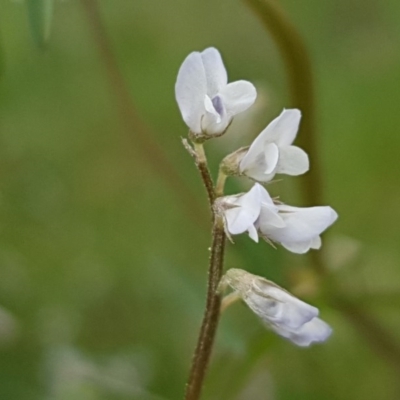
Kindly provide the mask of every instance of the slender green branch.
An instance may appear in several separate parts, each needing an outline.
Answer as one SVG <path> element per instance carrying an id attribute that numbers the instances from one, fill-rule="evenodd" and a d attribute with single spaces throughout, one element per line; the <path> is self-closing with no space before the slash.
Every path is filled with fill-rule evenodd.
<path id="1" fill-rule="evenodd" d="M 240 294 L 237 292 L 233 292 L 229 294 L 222 299 L 220 310 L 221 314 L 230 306 L 235 303 L 242 298 Z"/>
<path id="2" fill-rule="evenodd" d="M 216 196 L 218 197 L 223 196 L 224 192 L 225 183 L 227 178 L 227 176 L 220 168 L 217 180 L 216 189 L 215 188 Z"/>
<path id="3" fill-rule="evenodd" d="M 292 101 L 292 106 L 298 107 L 303 112 L 302 133 L 299 137 L 299 143 L 309 154 L 313 167 L 302 179 L 306 202 L 312 204 L 322 204 L 321 166 L 319 162 L 315 126 L 315 108 L 313 74 L 310 58 L 306 47 L 300 35 L 284 11 L 279 5 L 277 0 L 242 0 L 253 9 L 273 38 L 279 49 L 287 69 Z M 327 291 L 328 299 L 335 308 L 347 319 L 368 342 L 376 352 L 387 359 L 396 369 L 400 371 L 400 346 L 376 320 L 367 311 L 356 304 L 347 300 L 344 296 L 339 297 L 336 293 L 337 284 L 325 278 L 325 284 L 329 287 Z M 311 259 L 313 268 L 320 277 L 327 277 L 329 272 L 323 259 L 321 252 L 312 252 Z"/>
<path id="4" fill-rule="evenodd" d="M 208 277 L 208 285 L 206 307 L 196 347 L 193 358 L 189 377 L 186 389 L 185 400 L 199 400 L 207 368 L 211 354 L 219 320 L 221 303 L 221 296 L 217 290 L 218 284 L 222 276 L 223 268 L 224 253 L 226 238 L 222 222 L 219 218 L 215 218 L 214 223 Z"/>
<path id="5" fill-rule="evenodd" d="M 144 156 L 156 173 L 164 177 L 165 182 L 169 184 L 184 205 L 189 216 L 196 219 L 196 223 L 204 224 L 202 207 L 197 198 L 188 187 L 155 138 L 153 133 L 139 116 L 126 83 L 114 54 L 102 19 L 97 0 L 81 0 L 82 5 L 93 33 L 94 40 L 97 46 L 108 77 L 111 91 L 117 103 L 121 121 L 126 135 L 126 139 L 130 141 L 133 139 L 134 143 L 126 147 L 128 151 L 137 148 L 141 149 L 140 155 Z M 128 157 L 133 158 L 130 153 Z"/>

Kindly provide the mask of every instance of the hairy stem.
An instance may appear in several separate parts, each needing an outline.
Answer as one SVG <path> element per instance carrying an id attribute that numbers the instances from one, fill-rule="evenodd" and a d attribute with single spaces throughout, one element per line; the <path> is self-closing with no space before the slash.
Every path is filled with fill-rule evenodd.
<path id="1" fill-rule="evenodd" d="M 207 193 L 210 207 L 212 212 L 213 220 L 212 240 L 208 274 L 208 283 L 206 305 L 198 339 L 192 361 L 189 377 L 186 388 L 185 400 L 199 400 L 208 364 L 210 359 L 219 321 L 221 302 L 221 295 L 218 291 L 218 286 L 222 276 L 224 255 L 226 236 L 221 218 L 216 215 L 213 207 L 216 197 L 216 193 L 211 175 L 208 166 L 203 144 L 194 141 L 194 153 L 196 164 Z"/>
<path id="2" fill-rule="evenodd" d="M 210 207 L 213 213 L 212 207 L 214 203 L 216 195 L 215 193 L 214 184 L 207 164 L 207 160 L 205 154 L 203 144 L 194 143 L 194 147 L 196 155 L 196 165 L 199 171 L 204 185 L 206 190 Z"/>
<path id="3" fill-rule="evenodd" d="M 217 290 L 219 282 L 222 276 L 225 244 L 226 238 L 222 222 L 219 218 L 215 218 L 213 227 L 211 251 L 208 275 L 208 285 L 206 305 L 199 336 L 193 358 L 189 377 L 186 389 L 185 400 L 199 400 L 207 368 L 210 358 L 216 333 L 220 315 L 221 297 Z"/>

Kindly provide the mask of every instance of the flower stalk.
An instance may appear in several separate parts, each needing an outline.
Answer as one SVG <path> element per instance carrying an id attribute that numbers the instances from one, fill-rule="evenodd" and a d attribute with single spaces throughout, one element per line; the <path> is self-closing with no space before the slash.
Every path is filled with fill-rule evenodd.
<path id="1" fill-rule="evenodd" d="M 216 197 L 215 192 L 214 185 L 207 163 L 206 155 L 205 154 L 203 144 L 194 142 L 194 149 L 196 165 L 199 171 L 204 185 L 207 193 L 209 203 L 212 211 L 212 207 Z"/>
<path id="2" fill-rule="evenodd" d="M 190 373 L 186 389 L 185 400 L 199 400 L 207 367 L 209 363 L 220 315 L 221 300 L 221 296 L 217 290 L 219 282 L 222 276 L 226 236 L 224 230 L 223 224 L 220 218 L 214 218 L 214 224 L 212 234 L 212 241 L 208 275 L 208 284 L 206 306 L 200 331 L 192 362 Z"/>

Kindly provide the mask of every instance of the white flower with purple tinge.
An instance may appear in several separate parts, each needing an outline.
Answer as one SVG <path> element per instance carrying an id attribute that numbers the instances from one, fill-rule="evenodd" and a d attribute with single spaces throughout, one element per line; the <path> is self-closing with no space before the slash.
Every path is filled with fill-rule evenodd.
<path id="1" fill-rule="evenodd" d="M 320 234 L 336 221 L 338 215 L 331 207 L 327 206 L 306 207 L 302 208 L 281 204 L 277 206 L 279 216 L 283 222 L 282 226 L 277 227 L 275 222 L 271 221 L 269 208 L 262 204 L 260 216 L 257 221 L 257 227 L 261 234 L 273 241 L 279 243 L 288 250 L 294 253 L 303 254 L 312 249 L 319 249 L 322 244 Z"/>
<path id="2" fill-rule="evenodd" d="M 337 220 L 337 214 L 330 206 L 308 207 L 304 208 L 294 207 L 282 204 L 275 204 L 266 189 L 257 182 L 249 192 L 240 195 L 224 197 L 218 200 L 223 213 L 227 233 L 233 235 L 248 232 L 250 237 L 257 242 L 259 233 L 266 240 L 279 243 L 291 252 L 301 254 L 305 253 L 311 249 L 319 249 L 321 245 L 320 234 Z"/>
<path id="3" fill-rule="evenodd" d="M 218 136 L 226 130 L 235 115 L 249 108 L 254 102 L 256 98 L 256 88 L 249 82 L 242 80 L 231 83 L 227 82 L 227 73 L 220 54 L 216 48 L 208 48 L 201 52 L 193 52 L 187 56 L 180 68 L 175 87 L 176 99 L 183 118 L 193 134 L 199 136 Z"/>
<path id="4" fill-rule="evenodd" d="M 288 339 L 299 346 L 306 347 L 316 342 L 322 342 L 328 339 L 332 332 L 332 328 L 318 317 L 319 313 L 318 309 L 300 300 L 274 283 L 264 278 L 249 273 L 243 270 L 237 269 L 229 269 L 222 279 L 220 285 L 220 289 L 229 285 L 258 317 L 272 330 L 279 335 Z"/>
<path id="5" fill-rule="evenodd" d="M 301 148 L 291 145 L 296 137 L 301 117 L 300 111 L 296 109 L 289 109 L 284 111 L 263 130 L 253 142 L 239 163 L 239 173 L 260 182 L 267 182 L 273 179 L 275 174 L 300 175 L 308 171 L 309 167 L 309 160 L 307 155 Z"/>

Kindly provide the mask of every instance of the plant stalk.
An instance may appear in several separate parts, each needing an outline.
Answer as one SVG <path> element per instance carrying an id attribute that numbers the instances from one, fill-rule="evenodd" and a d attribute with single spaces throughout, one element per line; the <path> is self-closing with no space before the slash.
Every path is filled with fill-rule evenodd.
<path id="1" fill-rule="evenodd" d="M 200 144 L 195 142 L 194 147 L 196 155 L 196 165 L 199 171 L 204 185 L 206 190 L 210 207 L 212 212 L 213 212 L 212 208 L 216 197 L 216 193 L 214 188 L 214 184 L 209 170 L 208 168 L 206 156 L 204 150 L 203 144 Z"/>
<path id="2" fill-rule="evenodd" d="M 188 382 L 186 387 L 185 400 L 198 400 L 200 397 L 205 375 L 210 358 L 216 333 L 220 315 L 221 297 L 217 290 L 219 282 L 222 276 L 223 268 L 224 253 L 226 238 L 222 221 L 217 216 L 214 221 L 208 276 L 208 284 L 206 306 L 200 331 L 196 347 L 193 358 Z"/>
<path id="3" fill-rule="evenodd" d="M 280 5 L 277 0 L 243 0 L 258 16 L 278 47 L 285 64 L 287 70 L 292 102 L 291 106 L 299 107 L 304 114 L 298 143 L 309 155 L 313 168 L 302 178 L 304 198 L 310 205 L 323 203 L 322 198 L 322 171 L 319 158 L 316 134 L 316 113 L 312 64 L 307 49 L 301 36 Z M 335 295 L 336 285 L 332 281 L 327 294 L 332 305 L 356 328 L 359 333 L 365 337 L 370 345 L 378 354 L 387 359 L 395 369 L 399 372 L 400 360 L 400 349 L 399 345 L 370 313 L 358 305 Z M 330 273 L 320 251 L 311 253 L 312 266 L 318 275 L 324 278 Z"/>

